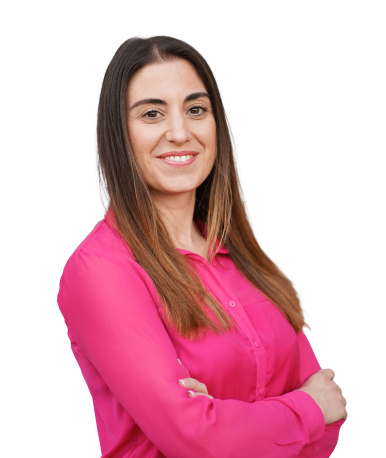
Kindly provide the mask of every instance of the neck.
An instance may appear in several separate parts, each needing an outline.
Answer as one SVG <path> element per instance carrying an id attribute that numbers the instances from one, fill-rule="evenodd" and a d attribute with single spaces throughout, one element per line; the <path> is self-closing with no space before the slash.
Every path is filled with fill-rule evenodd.
<path id="1" fill-rule="evenodd" d="M 152 190 L 152 195 L 155 204 L 161 216 L 163 222 L 174 244 L 178 248 L 186 249 L 190 251 L 197 252 L 197 246 L 202 244 L 205 240 L 193 219 L 195 205 L 196 189 L 191 191 L 177 194 L 170 194 L 158 193 Z"/>

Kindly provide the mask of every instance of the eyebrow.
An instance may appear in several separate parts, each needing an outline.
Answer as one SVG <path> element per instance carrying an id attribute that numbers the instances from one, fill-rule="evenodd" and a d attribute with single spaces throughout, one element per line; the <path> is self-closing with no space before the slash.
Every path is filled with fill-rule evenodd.
<path id="1" fill-rule="evenodd" d="M 153 98 L 147 98 L 138 101 L 131 106 L 128 111 L 140 105 L 145 104 L 167 105 L 167 102 L 161 99 Z M 202 97 L 207 97 L 210 101 L 210 97 L 208 93 L 204 92 L 197 92 L 189 95 L 184 99 L 184 103 L 188 102 L 192 100 L 195 100 Z"/>

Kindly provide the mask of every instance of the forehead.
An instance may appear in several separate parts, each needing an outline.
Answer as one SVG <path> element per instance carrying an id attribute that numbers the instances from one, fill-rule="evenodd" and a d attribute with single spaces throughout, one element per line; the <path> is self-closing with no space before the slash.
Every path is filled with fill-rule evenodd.
<path id="1" fill-rule="evenodd" d="M 180 98 L 184 99 L 186 95 L 195 92 L 206 91 L 205 87 L 200 78 L 194 66 L 189 62 L 183 59 L 176 59 L 169 61 L 149 64 L 134 74 L 129 83 L 127 94 L 129 103 L 135 103 L 136 99 L 147 97 L 158 97 L 163 99 L 170 98 Z"/>

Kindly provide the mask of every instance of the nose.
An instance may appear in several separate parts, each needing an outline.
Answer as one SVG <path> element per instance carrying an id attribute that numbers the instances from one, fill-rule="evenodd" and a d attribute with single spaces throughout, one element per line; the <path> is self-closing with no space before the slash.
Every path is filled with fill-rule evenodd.
<path id="1" fill-rule="evenodd" d="M 173 142 L 177 144 L 181 144 L 185 143 L 191 139 L 191 133 L 188 128 L 187 121 L 182 115 L 178 114 L 170 117 L 166 132 L 165 137 L 169 142 Z"/>

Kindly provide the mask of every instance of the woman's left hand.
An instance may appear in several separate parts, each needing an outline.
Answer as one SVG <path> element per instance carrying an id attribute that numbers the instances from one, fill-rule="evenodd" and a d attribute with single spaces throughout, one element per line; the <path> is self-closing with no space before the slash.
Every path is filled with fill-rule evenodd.
<path id="1" fill-rule="evenodd" d="M 185 378 L 179 380 L 178 383 L 182 386 L 189 389 L 188 394 L 189 397 L 194 397 L 199 395 L 203 395 L 209 397 L 207 398 L 213 399 L 213 396 L 209 395 L 208 392 L 207 388 L 205 384 L 200 382 L 193 378 Z"/>

